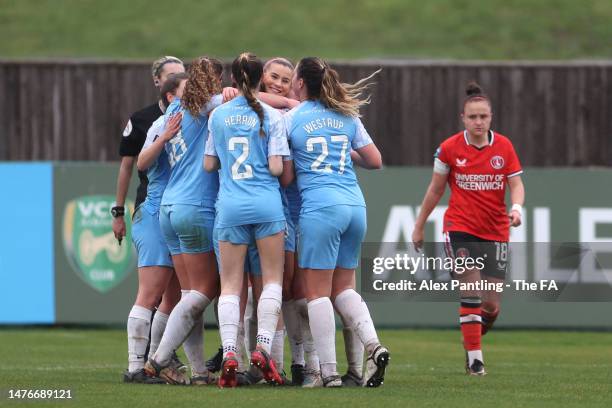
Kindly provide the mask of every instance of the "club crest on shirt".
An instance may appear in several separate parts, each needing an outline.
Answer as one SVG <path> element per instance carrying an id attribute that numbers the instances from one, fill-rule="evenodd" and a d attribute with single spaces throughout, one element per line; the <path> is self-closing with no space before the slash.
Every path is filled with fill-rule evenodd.
<path id="1" fill-rule="evenodd" d="M 128 120 L 127 124 L 123 132 L 123 136 L 126 137 L 130 135 L 132 131 L 132 125 L 131 120 Z"/>
<path id="2" fill-rule="evenodd" d="M 491 166 L 495 169 L 498 170 L 502 169 L 504 166 L 504 159 L 500 156 L 497 155 L 497 156 L 492 157 L 490 161 Z"/>
<path id="3" fill-rule="evenodd" d="M 467 160 L 466 158 L 462 159 L 456 158 L 456 166 L 459 167 L 465 167 L 467 162 Z"/>

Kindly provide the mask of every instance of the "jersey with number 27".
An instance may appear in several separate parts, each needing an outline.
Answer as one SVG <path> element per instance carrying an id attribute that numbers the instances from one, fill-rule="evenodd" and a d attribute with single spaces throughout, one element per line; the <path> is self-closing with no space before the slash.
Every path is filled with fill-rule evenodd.
<path id="1" fill-rule="evenodd" d="M 288 156 L 290 153 L 281 114 L 269 106 L 260 102 L 264 110 L 264 136 L 260 136 L 260 119 L 242 95 L 216 108 L 211 117 L 209 123 L 209 136 L 206 146 L 206 155 L 218 157 L 220 164 L 220 187 L 217 205 L 217 214 L 216 227 L 221 228 L 260 223 L 281 221 L 285 220 L 278 179 L 269 172 L 268 160 L 269 156 Z"/>
<path id="2" fill-rule="evenodd" d="M 359 118 L 343 115 L 328 108 L 318 101 L 305 101 L 284 115 L 285 124 L 291 145 L 298 185 L 302 200 L 301 214 L 321 208 L 336 205 L 350 205 L 365 206 L 365 201 L 357 180 L 350 155 L 351 149 L 359 149 L 373 142 Z"/>

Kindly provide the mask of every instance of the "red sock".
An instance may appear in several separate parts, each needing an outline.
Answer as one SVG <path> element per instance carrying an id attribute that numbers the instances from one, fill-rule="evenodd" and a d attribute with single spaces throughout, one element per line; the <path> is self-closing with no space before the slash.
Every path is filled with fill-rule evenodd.
<path id="1" fill-rule="evenodd" d="M 482 325 L 481 310 L 481 303 L 479 298 L 461 298 L 460 316 L 461 330 L 462 331 L 464 348 L 466 351 L 481 350 Z"/>

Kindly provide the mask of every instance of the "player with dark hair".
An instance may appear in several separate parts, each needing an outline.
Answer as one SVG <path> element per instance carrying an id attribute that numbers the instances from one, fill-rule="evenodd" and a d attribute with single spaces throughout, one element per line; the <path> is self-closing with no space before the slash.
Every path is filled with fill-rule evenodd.
<path id="1" fill-rule="evenodd" d="M 280 194 L 278 177 L 282 175 L 284 167 L 282 157 L 290 155 L 280 112 L 256 99 L 264 66 L 254 54 L 244 53 L 232 62 L 232 76 L 238 87 L 240 96 L 214 111 L 209 122 L 210 135 L 206 146 L 205 169 L 212 172 L 220 168 L 220 188 L 217 206 L 217 223 L 215 227 L 218 236 L 221 265 L 221 292 L 218 309 L 220 330 L 224 355 L 219 387 L 233 387 L 237 385 L 237 371 L 239 367 L 237 342 L 241 310 L 240 300 L 244 287 L 244 267 L 248 244 L 256 242 L 260 258 L 263 288 L 257 307 L 258 327 L 257 346 L 251 355 L 251 363 L 259 368 L 267 382 L 279 384 L 283 382 L 270 355 L 272 341 L 280 312 L 282 298 L 283 252 L 286 223 Z"/>
<path id="2" fill-rule="evenodd" d="M 521 165 L 511 142 L 508 138 L 491 130 L 492 108 L 490 99 L 475 82 L 470 82 L 467 86 L 461 114 L 465 129 L 445 140 L 436 151 L 432 180 L 425 195 L 412 237 L 416 249 L 420 250 L 423 246 L 425 221 L 443 196 L 447 182 L 451 192 L 448 208 L 444 217 L 444 229 L 448 256 L 484 260 L 484 269 L 473 268 L 462 273 L 453 270 L 452 277 L 462 282 L 475 282 L 483 280 L 496 283 L 503 282 L 506 274 L 509 233 L 509 228 L 520 226 L 524 193 Z M 461 291 L 460 322 L 464 348 L 466 352 L 466 372 L 471 375 L 486 375 L 481 345 L 481 336 L 491 328 L 499 313 L 500 295 L 494 291 Z M 508 215 L 506 211 L 505 198 L 506 186 L 510 189 L 511 208 Z"/>

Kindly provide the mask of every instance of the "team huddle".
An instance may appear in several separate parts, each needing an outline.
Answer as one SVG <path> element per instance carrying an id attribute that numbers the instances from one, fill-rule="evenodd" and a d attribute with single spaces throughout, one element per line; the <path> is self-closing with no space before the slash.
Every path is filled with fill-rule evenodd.
<path id="1" fill-rule="evenodd" d="M 213 58 L 198 57 L 185 74 L 182 61 L 170 56 L 154 62 L 152 73 L 160 92 L 160 102 L 132 115 L 121 143 L 122 160 L 117 189 L 117 206 L 113 208 L 113 230 L 120 241 L 125 234 L 123 205 L 135 156 L 142 181 L 133 218 L 132 236 L 138 252 L 139 290 L 127 324 L 129 365 L 123 381 L 136 383 L 215 384 L 222 388 L 255 384 L 262 381 L 277 385 L 290 384 L 304 387 L 381 386 L 390 357 L 389 351 L 379 340 L 367 306 L 355 289 L 355 274 L 366 229 L 366 204 L 353 167 L 381 169 L 382 156 L 359 118 L 359 109 L 370 101 L 364 94 L 373 75 L 354 84 L 341 83 L 337 72 L 321 58 L 302 58 L 295 67 L 285 58 L 275 58 L 264 64 L 251 53 L 244 53 L 234 60 L 230 71 L 234 87 L 221 88 L 222 64 Z M 497 138 L 512 158 L 511 167 L 495 161 L 495 170 L 506 175 L 514 204 L 509 218 L 494 220 L 500 231 L 519 224 L 524 193 L 520 181 L 520 165 L 508 140 L 490 131 L 490 101 L 479 89 L 464 103 L 465 143 L 479 154 Z M 485 374 L 480 339 L 481 326 L 489 328 L 499 310 L 499 299 L 487 299 L 485 294 L 462 293 L 461 323 L 466 353 L 466 372 L 475 375 Z M 418 248 L 422 245 L 423 225 L 440 198 L 449 177 L 458 174 L 445 142 L 442 153 L 437 155 L 432 179 L 412 238 Z M 451 234 L 451 254 L 458 257 L 466 242 L 478 241 L 485 252 L 489 243 L 507 243 L 507 235 L 480 236 L 472 229 L 462 228 L 461 219 L 451 212 L 454 222 L 445 223 L 445 232 Z M 214 301 L 222 343 L 218 355 L 206 362 L 203 355 L 203 312 Z M 348 371 L 340 377 L 336 363 L 334 310 L 342 320 Z M 283 364 L 285 332 L 291 349 L 291 379 L 286 377 Z M 175 353 L 182 344 L 191 368 L 191 374 Z M 464 206 L 463 201 L 453 205 L 454 186 L 451 182 L 451 206 Z M 489 123 L 482 120 L 489 108 Z M 490 212 L 500 212 L 498 202 Z M 488 326 L 480 316 L 489 316 Z M 500 201 L 499 193 L 490 199 Z"/>

